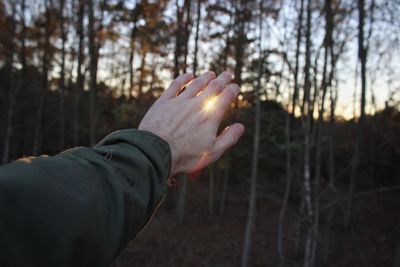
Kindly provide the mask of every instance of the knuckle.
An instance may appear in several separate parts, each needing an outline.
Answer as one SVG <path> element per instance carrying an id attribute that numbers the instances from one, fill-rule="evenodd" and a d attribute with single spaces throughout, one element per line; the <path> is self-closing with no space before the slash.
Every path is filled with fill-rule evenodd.
<path id="1" fill-rule="evenodd" d="M 236 95 L 234 91 L 229 88 L 229 89 L 225 91 L 225 95 L 224 100 L 226 101 L 223 101 L 227 104 L 230 104 L 236 97 Z"/>
<path id="2" fill-rule="evenodd" d="M 181 82 L 180 81 L 178 77 L 177 79 L 176 79 L 171 83 L 170 88 L 175 88 L 180 87 Z"/>
<path id="3" fill-rule="evenodd" d="M 211 78 L 215 78 L 216 76 L 215 72 L 211 71 L 209 71 L 205 73 L 207 75 L 211 77 Z"/>
<path id="4" fill-rule="evenodd" d="M 231 80 L 232 78 L 232 74 L 230 72 L 226 71 L 224 71 L 223 74 L 223 76 L 227 79 Z"/>
<path id="5" fill-rule="evenodd" d="M 196 79 L 192 82 L 191 86 L 192 88 L 196 88 L 197 90 L 197 88 L 202 87 L 202 86 L 204 83 L 204 78 L 202 77 L 200 77 Z"/>
<path id="6" fill-rule="evenodd" d="M 210 88 L 208 89 L 217 89 L 221 87 L 222 87 L 222 82 L 218 79 L 214 79 L 216 80 L 211 81 L 209 86 Z"/>

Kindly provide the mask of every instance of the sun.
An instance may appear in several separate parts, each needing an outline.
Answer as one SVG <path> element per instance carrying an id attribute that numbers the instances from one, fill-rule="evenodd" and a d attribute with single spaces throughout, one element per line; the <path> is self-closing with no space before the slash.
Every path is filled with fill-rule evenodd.
<path id="1" fill-rule="evenodd" d="M 204 104 L 204 110 L 206 111 L 210 111 L 214 109 L 215 107 L 216 102 L 217 98 L 216 96 L 209 98 Z"/>

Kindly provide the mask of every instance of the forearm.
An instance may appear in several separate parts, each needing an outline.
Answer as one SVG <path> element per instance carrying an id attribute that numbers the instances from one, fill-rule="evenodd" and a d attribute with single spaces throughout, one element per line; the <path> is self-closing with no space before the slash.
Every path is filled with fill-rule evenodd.
<path id="1" fill-rule="evenodd" d="M 1 253 L 0 260 L 4 262 L 17 263 L 12 266 L 107 266 L 125 246 L 128 241 L 137 234 L 147 222 L 164 194 L 170 169 L 170 154 L 168 144 L 152 134 L 134 130 L 125 130 L 110 134 L 94 148 L 78 148 L 66 151 L 54 157 L 35 159 L 30 162 L 17 162 L 0 168 L 0 249 Z"/>

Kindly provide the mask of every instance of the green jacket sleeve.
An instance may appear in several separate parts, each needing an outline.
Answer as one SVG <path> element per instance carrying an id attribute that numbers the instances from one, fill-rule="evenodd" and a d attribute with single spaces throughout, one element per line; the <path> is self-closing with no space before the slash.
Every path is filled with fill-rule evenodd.
<path id="1" fill-rule="evenodd" d="M 108 266 L 126 245 L 148 222 L 166 191 L 171 162 L 169 145 L 158 137 L 148 132 L 130 129 L 113 132 L 93 148 L 80 147 L 69 150 L 52 157 L 42 157 L 22 160 L 0 167 L 0 266 L 6 267 L 33 266 Z"/>

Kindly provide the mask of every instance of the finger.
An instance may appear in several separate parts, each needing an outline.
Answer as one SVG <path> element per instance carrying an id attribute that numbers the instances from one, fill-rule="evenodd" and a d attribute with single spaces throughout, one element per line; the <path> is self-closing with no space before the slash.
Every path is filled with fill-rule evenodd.
<path id="1" fill-rule="evenodd" d="M 203 88 L 207 86 L 208 83 L 216 77 L 215 73 L 211 71 L 209 71 L 205 73 L 194 79 L 190 85 L 182 92 L 180 96 L 186 98 L 188 98 L 196 96 Z"/>
<path id="2" fill-rule="evenodd" d="M 232 125 L 227 127 L 223 130 L 223 131 L 217 138 L 214 145 L 214 150 L 215 154 L 219 157 L 229 148 L 235 144 L 236 144 L 238 140 L 243 134 L 245 129 L 243 125 L 239 123 L 236 123 Z"/>
<path id="3" fill-rule="evenodd" d="M 218 97 L 215 106 L 216 106 L 215 113 L 213 117 L 214 118 L 218 121 L 221 121 L 222 118 L 233 102 L 234 102 L 238 95 L 240 91 L 240 87 L 236 84 L 231 84 L 223 90 Z"/>
<path id="4" fill-rule="evenodd" d="M 210 83 L 204 91 L 202 95 L 203 98 L 209 98 L 213 96 L 218 95 L 224 88 L 227 84 L 229 84 L 232 79 L 233 78 L 231 73 L 227 72 L 224 72 L 217 77 L 217 78 L 210 82 Z"/>
<path id="5" fill-rule="evenodd" d="M 163 93 L 162 97 L 169 99 L 170 99 L 176 96 L 179 92 L 186 84 L 192 80 L 193 80 L 194 76 L 192 73 L 184 73 L 186 74 L 179 75 L 171 84 L 167 90 Z"/>

